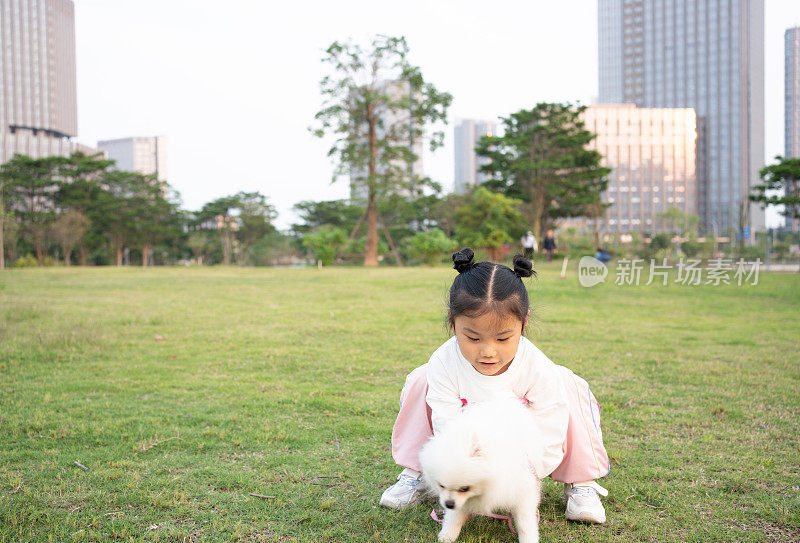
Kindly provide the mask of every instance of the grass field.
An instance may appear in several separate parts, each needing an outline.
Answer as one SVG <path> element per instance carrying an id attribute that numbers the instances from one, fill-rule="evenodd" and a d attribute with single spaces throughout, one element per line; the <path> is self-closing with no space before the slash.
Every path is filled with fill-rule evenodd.
<path id="1" fill-rule="evenodd" d="M 317 269 L 74 269 L 14 270 L 0 274 L 0 541 L 434 541 L 437 527 L 429 517 L 430 503 L 404 512 L 377 508 L 378 497 L 397 474 L 388 445 L 404 375 L 422 362 L 448 337 L 442 320 L 445 294 L 455 272 L 443 268 Z M 575 270 L 562 282 L 555 264 L 530 283 L 535 321 L 528 335 L 550 358 L 588 379 L 603 408 L 604 438 L 613 463 L 605 526 L 585 526 L 564 521 L 560 487 L 547 479 L 541 510 L 543 541 L 800 541 L 800 274 L 762 274 L 757 286 L 579 286 Z M 461 537 L 464 542 L 517 541 L 500 520 L 471 519 Z"/>

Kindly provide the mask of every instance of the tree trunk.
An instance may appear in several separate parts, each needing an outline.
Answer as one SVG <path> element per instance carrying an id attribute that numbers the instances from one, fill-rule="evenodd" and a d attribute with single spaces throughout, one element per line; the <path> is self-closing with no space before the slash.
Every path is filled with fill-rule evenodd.
<path id="1" fill-rule="evenodd" d="M 116 243 L 116 256 L 117 266 L 120 267 L 123 265 L 123 247 L 122 243 L 117 242 L 119 243 Z"/>
<path id="2" fill-rule="evenodd" d="M 41 243 L 39 243 L 35 241 L 34 244 L 37 261 L 39 266 L 43 266 L 44 264 L 44 251 Z"/>
<path id="3" fill-rule="evenodd" d="M 376 120 L 374 116 L 374 104 L 371 102 L 367 104 L 367 119 L 369 130 L 369 146 L 370 152 L 367 183 L 368 185 L 367 230 L 367 236 L 365 245 L 364 266 L 378 266 L 377 251 L 378 242 L 377 223 L 377 206 L 375 190 L 376 178 L 377 149 L 376 134 Z"/>
<path id="4" fill-rule="evenodd" d="M 142 267 L 147 267 L 149 258 L 150 246 L 149 244 L 145 244 L 142 251 Z"/>
<path id="5" fill-rule="evenodd" d="M 532 222 L 532 231 L 537 240 L 543 240 L 543 223 L 542 219 L 544 208 L 544 204 L 546 196 L 546 183 L 538 177 L 537 172 L 531 172 L 528 185 L 529 189 Z M 538 159 L 534 156 L 534 148 L 529 149 L 529 159 L 533 162 Z"/>
<path id="6" fill-rule="evenodd" d="M 222 240 L 223 260 L 222 265 L 229 265 L 231 261 L 232 242 L 231 237 L 231 233 L 226 230 L 221 231 Z"/>
<path id="7" fill-rule="evenodd" d="M 4 206 L 3 193 L 3 187 L 0 183 L 0 270 L 5 270 L 5 257 L 4 234 L 5 210 Z"/>
<path id="8" fill-rule="evenodd" d="M 81 266 L 86 266 L 88 261 L 88 250 L 86 246 L 84 241 L 82 239 L 79 246 L 79 261 Z"/>
<path id="9" fill-rule="evenodd" d="M 71 247 L 61 247 L 64 251 L 64 262 L 66 267 L 70 267 L 71 263 L 71 253 L 73 248 Z"/>
<path id="10" fill-rule="evenodd" d="M 4 215 L 1 206 L 0 209 L 0 270 L 5 270 L 5 258 L 4 235 Z M 2 200 L 0 200 L 0 206 L 2 205 Z"/>
<path id="11" fill-rule="evenodd" d="M 377 227 L 377 208 L 376 199 L 374 194 L 371 189 L 368 200 L 367 217 L 367 234 L 365 246 L 364 266 L 378 266 L 379 264 L 377 257 L 378 236 Z"/>

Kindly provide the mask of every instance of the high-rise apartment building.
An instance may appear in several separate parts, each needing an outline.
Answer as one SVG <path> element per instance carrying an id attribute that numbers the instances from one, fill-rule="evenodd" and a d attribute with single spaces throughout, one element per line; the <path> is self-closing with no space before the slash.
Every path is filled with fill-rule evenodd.
<path id="1" fill-rule="evenodd" d="M 498 126 L 496 122 L 470 119 L 464 119 L 457 122 L 454 129 L 455 178 L 454 187 L 455 192 L 461 194 L 474 185 L 482 183 L 490 177 L 479 171 L 480 166 L 486 164 L 486 159 L 476 156 L 475 148 L 481 137 L 496 135 Z"/>
<path id="2" fill-rule="evenodd" d="M 758 172 L 764 161 L 764 1 L 759 0 L 598 0 L 599 103 L 631 103 L 648 108 L 694 108 L 698 117 L 700 155 L 698 177 L 697 208 L 703 230 L 720 235 L 747 225 L 752 230 L 764 230 L 764 214 L 757 204 L 748 202 L 750 187 L 760 182 Z"/>
<path id="3" fill-rule="evenodd" d="M 785 151 L 784 156 L 788 158 L 795 158 L 800 157 L 800 27 L 786 29 L 785 36 Z"/>
<path id="4" fill-rule="evenodd" d="M 66 155 L 76 150 L 93 151 L 70 140 L 77 132 L 76 68 L 75 59 L 74 12 L 72 0 L 0 0 L 0 163 L 7 161 L 16 153 L 37 157 L 53 155 Z"/>
<path id="5" fill-rule="evenodd" d="M 800 27 L 786 29 L 785 36 L 785 146 L 784 157 L 789 158 L 800 158 Z M 800 229 L 800 220 L 787 217 L 785 223 L 787 229 L 796 232 Z"/>
<path id="6" fill-rule="evenodd" d="M 108 158 L 116 161 L 115 167 L 120 170 L 135 171 L 148 175 L 153 174 L 161 181 L 167 181 L 166 158 L 166 138 L 162 136 L 155 136 L 151 137 L 133 137 L 99 141 L 97 145 L 100 150 L 105 152 Z"/>
<path id="7" fill-rule="evenodd" d="M 611 169 L 608 187 L 603 197 L 604 202 L 611 204 L 600 224 L 600 232 L 619 233 L 638 231 L 650 234 L 662 231 L 667 227 L 658 216 L 673 207 L 690 214 L 697 214 L 697 116 L 692 108 L 639 108 L 632 104 L 609 105 L 591 105 L 581 115 L 586 129 L 598 135 L 588 146 L 603 155 L 603 165 Z"/>

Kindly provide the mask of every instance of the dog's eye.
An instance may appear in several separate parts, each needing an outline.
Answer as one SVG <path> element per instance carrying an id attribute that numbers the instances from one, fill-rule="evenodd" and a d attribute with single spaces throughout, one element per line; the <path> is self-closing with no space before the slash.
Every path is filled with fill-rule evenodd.
<path id="1" fill-rule="evenodd" d="M 437 485 L 442 489 L 446 488 L 444 486 L 444 485 L 441 484 Z"/>
<path id="2" fill-rule="evenodd" d="M 458 489 L 458 492 L 463 493 L 467 492 L 471 489 L 470 488 L 469 486 L 465 486 Z"/>

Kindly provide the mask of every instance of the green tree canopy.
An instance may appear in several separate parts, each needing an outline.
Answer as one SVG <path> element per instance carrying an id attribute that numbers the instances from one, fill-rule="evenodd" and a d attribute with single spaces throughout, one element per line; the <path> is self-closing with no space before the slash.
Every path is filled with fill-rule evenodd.
<path id="1" fill-rule="evenodd" d="M 530 110 L 521 110 L 503 119 L 504 134 L 500 136 L 484 136 L 475 150 L 478 154 L 490 160 L 480 170 L 491 175 L 493 179 L 486 185 L 524 202 L 523 210 L 532 225 L 531 229 L 540 240 L 543 232 L 552 227 L 555 219 L 578 216 L 597 215 L 596 209 L 591 206 L 600 202 L 601 193 L 606 189 L 610 169 L 600 166 L 601 154 L 586 147 L 596 135 L 584 128 L 580 115 L 585 108 L 561 103 L 540 103 Z"/>
<path id="2" fill-rule="evenodd" d="M 789 218 L 800 219 L 800 158 L 784 158 L 779 155 L 775 157 L 776 163 L 762 168 L 759 173 L 764 183 L 753 187 L 749 199 L 754 202 L 762 203 L 762 208 L 768 205 L 784 205 L 783 210 L 779 212 L 785 217 Z"/>
<path id="3" fill-rule="evenodd" d="M 495 193 L 482 186 L 473 193 L 472 201 L 458 209 L 456 216 L 456 232 L 458 240 L 464 245 L 476 248 L 487 248 L 489 252 L 489 258 L 493 261 L 500 261 L 500 250 L 504 243 L 510 243 L 513 239 L 510 232 L 515 232 L 524 226 L 524 220 L 519 208 L 522 203 L 519 199 L 509 197 L 499 193 Z"/>
<path id="4" fill-rule="evenodd" d="M 348 231 L 354 226 L 363 212 L 362 208 L 345 200 L 333 200 L 329 201 L 302 201 L 294 205 L 293 209 L 298 213 L 302 223 L 293 225 L 291 229 L 300 234 L 305 233 L 325 224 Z"/>
<path id="5" fill-rule="evenodd" d="M 241 191 L 236 194 L 222 197 L 207 203 L 196 215 L 196 226 L 210 230 L 215 230 L 219 233 L 223 256 L 223 265 L 231 264 L 234 248 L 240 247 L 239 262 L 243 264 L 247 262 L 254 246 L 261 239 L 275 230 L 272 222 L 278 216 L 274 206 L 268 203 L 267 197 L 258 192 L 245 192 Z"/>
<path id="6" fill-rule="evenodd" d="M 58 173 L 61 166 L 67 162 L 66 158 L 57 156 L 41 158 L 33 158 L 15 153 L 13 158 L 0 166 L 0 177 L 3 181 L 3 207 L 7 210 L 13 210 L 20 223 L 23 234 L 28 237 L 34 249 L 39 266 L 43 264 L 49 241 L 51 223 L 56 219 L 56 209 L 54 195 L 58 187 Z"/>
<path id="7" fill-rule="evenodd" d="M 332 264 L 337 254 L 347 240 L 347 236 L 344 231 L 331 225 L 323 225 L 308 233 L 303 238 L 303 246 L 313 251 L 320 265 L 328 265 Z"/>

